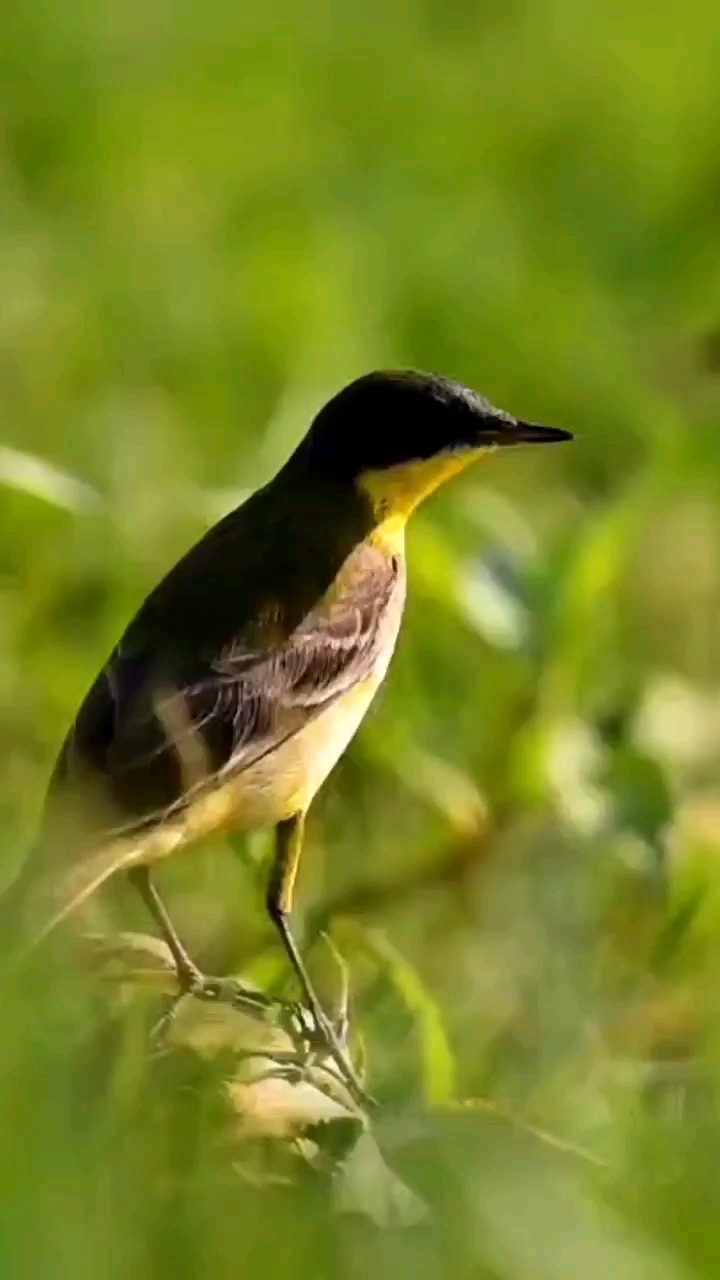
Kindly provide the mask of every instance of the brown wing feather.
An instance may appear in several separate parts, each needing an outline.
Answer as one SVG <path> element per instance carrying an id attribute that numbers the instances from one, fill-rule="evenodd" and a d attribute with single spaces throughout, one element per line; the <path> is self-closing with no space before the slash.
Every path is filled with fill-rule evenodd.
<path id="1" fill-rule="evenodd" d="M 145 826 L 182 807 L 201 788 L 214 785 L 218 777 L 241 772 L 275 750 L 353 688 L 371 676 L 377 662 L 394 643 L 404 599 L 404 565 L 366 543 L 355 552 L 332 589 L 283 642 L 267 649 L 256 646 L 257 626 L 254 622 L 250 644 L 241 632 L 207 662 L 198 678 L 181 685 L 169 664 L 156 660 L 138 673 L 137 657 L 129 680 L 122 645 L 105 673 L 104 716 L 114 727 L 103 756 L 102 778 L 122 830 Z M 82 772 L 88 753 L 83 748 L 83 708 L 76 724 L 75 739 L 67 750 L 62 780 L 72 782 L 74 754 Z"/>
<path id="2" fill-rule="evenodd" d="M 230 770 L 244 771 L 303 729 L 383 662 L 394 644 L 404 596 L 404 565 L 372 545 L 373 511 L 358 490 L 307 475 L 299 485 L 290 472 L 281 474 L 206 534 L 149 596 L 88 694 L 61 751 L 49 789 L 43 829 L 12 890 L 0 920 L 9 935 L 19 930 L 37 939 L 53 927 L 110 876 L 140 853 L 140 838 L 170 838 L 162 819 L 184 809 L 200 788 L 211 789 Z"/>
<path id="3" fill-rule="evenodd" d="M 241 632 L 211 659 L 197 679 L 180 687 L 162 654 L 146 655 L 122 644 L 85 701 L 56 768 L 43 837 L 30 855 L 6 902 L 7 944 L 20 935 L 32 946 L 53 929 L 117 870 L 132 863 L 144 840 L 207 789 L 211 789 L 229 773 L 242 772 L 289 740 L 385 663 L 395 642 L 404 600 L 404 564 L 365 543 L 354 552 L 329 592 L 282 643 L 266 649 L 249 645 Z M 78 829 L 76 799 L 80 799 L 82 826 Z"/>

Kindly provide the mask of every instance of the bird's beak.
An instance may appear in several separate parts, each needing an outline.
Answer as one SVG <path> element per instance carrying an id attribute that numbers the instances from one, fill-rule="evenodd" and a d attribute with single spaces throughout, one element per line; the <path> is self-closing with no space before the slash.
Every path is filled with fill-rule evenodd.
<path id="1" fill-rule="evenodd" d="M 537 424 L 514 420 L 516 421 L 508 422 L 507 427 L 497 433 L 496 443 L 501 446 L 510 446 L 518 444 L 534 444 L 557 443 L 573 440 L 571 433 L 562 429 L 548 427 Z"/>

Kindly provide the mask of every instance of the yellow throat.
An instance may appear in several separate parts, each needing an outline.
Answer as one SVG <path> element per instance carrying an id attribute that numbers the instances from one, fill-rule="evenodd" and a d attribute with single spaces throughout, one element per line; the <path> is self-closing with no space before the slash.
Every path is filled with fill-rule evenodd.
<path id="1" fill-rule="evenodd" d="M 403 553 L 405 526 L 410 515 L 425 498 L 489 450 L 485 447 L 477 449 L 465 449 L 445 452 L 428 459 L 416 460 L 380 470 L 372 470 L 363 474 L 358 481 L 359 485 L 370 498 L 377 521 L 377 527 L 370 540 L 392 552 Z"/>

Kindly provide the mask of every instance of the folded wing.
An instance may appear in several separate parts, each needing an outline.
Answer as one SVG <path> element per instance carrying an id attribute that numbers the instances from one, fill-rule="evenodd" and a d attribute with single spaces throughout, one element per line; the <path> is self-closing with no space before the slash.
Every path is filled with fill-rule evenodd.
<path id="1" fill-rule="evenodd" d="M 50 796 L 88 778 L 105 791 L 114 823 L 125 830 L 154 823 L 185 805 L 202 788 L 214 785 L 222 774 L 241 772 L 276 749 L 359 684 L 367 680 L 395 640 L 404 598 L 403 564 L 366 545 L 358 556 L 345 588 L 333 591 L 286 637 L 263 646 L 262 635 L 282 636 L 281 611 L 268 601 L 264 627 L 243 628 L 216 656 L 182 663 L 145 646 L 132 627 L 88 695 L 60 756 Z"/>

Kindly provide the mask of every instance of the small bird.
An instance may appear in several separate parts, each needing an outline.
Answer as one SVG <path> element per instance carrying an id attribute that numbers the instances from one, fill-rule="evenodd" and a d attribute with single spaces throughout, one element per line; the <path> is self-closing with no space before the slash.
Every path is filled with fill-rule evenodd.
<path id="1" fill-rule="evenodd" d="M 157 864 L 187 845 L 217 833 L 274 827 L 276 847 L 267 892 L 267 910 L 279 934 L 320 1037 L 346 1075 L 352 1071 L 331 1021 L 319 1003 L 291 929 L 290 920 L 306 815 L 312 800 L 357 729 L 387 671 L 399 631 L 405 598 L 404 536 L 407 519 L 423 499 L 481 455 L 499 447 L 570 440 L 569 432 L 519 421 L 453 380 L 414 371 L 379 371 L 359 378 L 328 401 L 277 476 L 209 531 L 150 593 L 90 689 L 61 750 L 50 784 L 40 838 L 8 895 L 2 918 L 33 947 L 113 874 L 123 870 L 138 889 L 172 954 L 181 990 L 210 998 L 217 993 L 217 980 L 202 975 L 178 937 L 152 877 Z"/>

